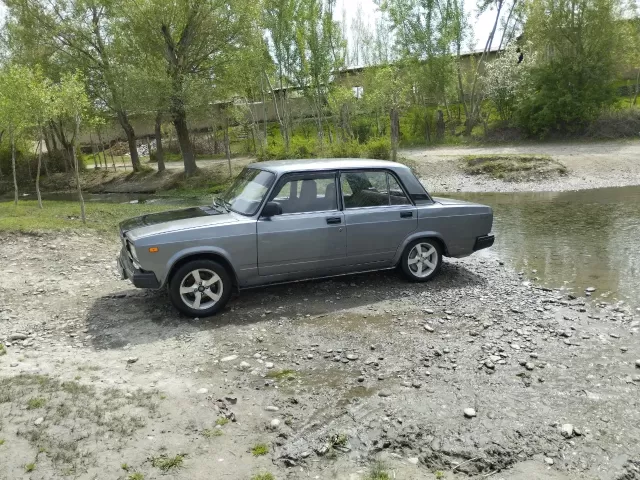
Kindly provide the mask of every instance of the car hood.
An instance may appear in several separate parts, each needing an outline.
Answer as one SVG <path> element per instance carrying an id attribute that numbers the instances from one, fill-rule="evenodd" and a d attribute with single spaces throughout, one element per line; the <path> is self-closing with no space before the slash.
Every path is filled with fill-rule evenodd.
<path id="1" fill-rule="evenodd" d="M 233 214 L 227 213 L 223 213 L 216 209 L 209 207 L 193 207 L 191 208 L 181 209 L 144 215 L 126 220 L 120 223 L 120 229 L 121 235 L 127 234 L 132 239 L 187 229 L 206 225 L 208 226 L 234 223 L 238 221 Z"/>

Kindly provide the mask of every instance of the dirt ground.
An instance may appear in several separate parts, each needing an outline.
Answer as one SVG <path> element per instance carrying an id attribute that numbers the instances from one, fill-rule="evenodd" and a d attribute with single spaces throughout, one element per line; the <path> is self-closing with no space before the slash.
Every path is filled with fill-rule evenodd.
<path id="1" fill-rule="evenodd" d="M 607 142 L 563 143 L 525 143 L 515 146 L 460 147 L 440 147 L 403 150 L 400 155 L 417 162 L 420 177 L 429 190 L 436 192 L 472 192 L 561 191 L 620 186 L 640 185 L 640 141 L 612 141 Z M 568 175 L 526 182 L 505 182 L 482 176 L 470 176 L 465 174 L 460 167 L 460 158 L 467 155 L 489 155 L 492 154 L 509 154 L 548 155 L 568 168 Z"/>
<path id="2" fill-rule="evenodd" d="M 164 291 L 140 291 L 118 278 L 115 268 L 117 240 L 90 235 L 49 235 L 39 236 L 4 235 L 0 239 L 0 342 L 7 346 L 0 351 L 0 479 L 249 479 L 268 472 L 278 479 L 449 479 L 472 478 L 511 479 L 639 479 L 640 467 L 640 313 L 623 304 L 604 304 L 584 296 L 539 289 L 498 261 L 475 258 L 446 262 L 439 278 L 427 284 L 409 284 L 393 271 L 245 291 L 214 319 L 187 320 L 171 307 Z"/>

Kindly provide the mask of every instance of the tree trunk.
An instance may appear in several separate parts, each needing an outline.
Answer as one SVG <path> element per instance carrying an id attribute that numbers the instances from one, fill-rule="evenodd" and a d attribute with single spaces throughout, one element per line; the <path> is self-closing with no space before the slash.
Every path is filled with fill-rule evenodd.
<path id="1" fill-rule="evenodd" d="M 110 148 L 110 156 L 112 161 L 112 165 L 115 173 L 117 170 L 117 169 L 114 156 L 112 151 Z"/>
<path id="2" fill-rule="evenodd" d="M 229 135 L 229 120 L 227 116 L 226 120 L 224 136 L 225 152 L 227 158 L 230 178 L 234 175 L 232 173 L 231 158 L 230 146 Z"/>
<path id="3" fill-rule="evenodd" d="M 72 154 L 75 170 L 75 174 L 77 186 L 78 197 L 80 205 L 81 211 L 81 219 L 83 223 L 86 223 L 85 207 L 80 180 L 79 171 L 79 167 L 78 158 L 76 152 L 75 141 L 72 145 Z M 76 119 L 75 124 L 75 138 L 79 137 L 78 136 L 79 128 L 79 119 Z"/>
<path id="4" fill-rule="evenodd" d="M 102 139 L 100 131 L 98 129 L 97 133 L 100 146 L 102 150 L 102 154 L 104 162 L 105 170 L 108 169 L 108 166 L 106 154 L 104 146 L 104 143 Z"/>
<path id="5" fill-rule="evenodd" d="M 98 168 L 96 152 L 96 149 L 93 140 L 91 132 L 90 135 L 90 141 L 91 145 L 92 153 L 94 164 L 94 170 Z"/>
<path id="6" fill-rule="evenodd" d="M 155 125 L 156 152 L 158 171 L 161 172 L 165 171 L 166 167 L 164 161 L 164 153 L 162 143 L 162 128 L 161 130 L 162 122 L 162 113 L 158 112 L 156 116 Z"/>
<path id="7" fill-rule="evenodd" d="M 193 175 L 197 172 L 197 167 L 195 157 L 189 136 L 189 133 L 186 118 L 186 112 L 180 100 L 174 100 L 172 107 L 172 111 L 173 123 L 175 128 L 178 141 L 183 159 L 185 176 L 189 177 Z"/>
<path id="8" fill-rule="evenodd" d="M 640 69 L 638 69 L 638 71 L 636 79 L 635 92 L 633 100 L 631 105 L 634 106 L 635 106 L 640 90 Z"/>
<path id="9" fill-rule="evenodd" d="M 37 168 L 36 179 L 36 190 L 39 209 L 43 208 L 40 189 L 40 176 L 42 160 L 43 153 L 42 150 L 43 138 L 44 136 L 41 129 L 41 134 L 39 146 L 39 151 Z"/>
<path id="10" fill-rule="evenodd" d="M 274 91 L 269 78 L 265 72 L 263 77 L 266 79 L 268 86 L 271 91 L 274 105 L 275 112 L 280 126 L 281 134 L 282 135 L 285 148 L 285 152 L 289 152 L 289 139 L 288 130 L 284 120 L 280 113 L 280 108 L 279 110 L 276 94 Z M 284 96 L 284 90 L 281 89 L 281 91 Z"/>
<path id="11" fill-rule="evenodd" d="M 147 152 L 148 152 L 149 160 L 151 160 L 151 148 L 149 136 L 147 134 L 146 138 Z"/>
<path id="12" fill-rule="evenodd" d="M 443 112 L 442 110 L 438 110 L 437 112 L 436 121 L 436 135 L 438 140 L 442 140 L 444 137 L 446 125 L 445 124 Z"/>
<path id="13" fill-rule="evenodd" d="M 395 107 L 390 110 L 390 127 L 391 137 L 392 161 L 397 161 L 397 154 L 399 139 L 399 112 Z"/>
<path id="14" fill-rule="evenodd" d="M 15 146 L 14 134 L 13 136 L 13 131 L 10 131 L 10 138 L 12 153 L 12 167 L 14 187 L 14 205 L 18 206 L 18 194 L 19 196 L 16 170 Z"/>
<path id="15" fill-rule="evenodd" d="M 127 113 L 122 110 L 117 110 L 117 116 L 118 120 L 125 133 L 127 140 L 128 145 L 133 169 L 136 172 L 141 170 L 141 166 L 137 149 L 136 138 L 134 129 L 132 125 L 130 124 Z"/>

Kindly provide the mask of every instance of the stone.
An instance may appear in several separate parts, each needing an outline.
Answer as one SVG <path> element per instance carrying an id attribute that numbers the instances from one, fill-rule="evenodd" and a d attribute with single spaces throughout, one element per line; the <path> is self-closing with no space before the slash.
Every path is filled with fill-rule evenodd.
<path id="1" fill-rule="evenodd" d="M 8 337 L 8 341 L 12 342 L 14 341 L 25 340 L 27 339 L 27 335 L 22 333 L 16 333 L 18 332 L 11 334 Z"/>
<path id="2" fill-rule="evenodd" d="M 561 433 L 564 438 L 570 438 L 574 436 L 574 428 L 572 424 L 563 424 L 561 428 Z"/>
<path id="3" fill-rule="evenodd" d="M 585 289 L 586 292 L 591 293 L 595 292 L 597 289 L 594 287 L 589 287 Z"/>
<path id="4" fill-rule="evenodd" d="M 228 402 L 233 405 L 237 404 L 238 399 L 236 398 L 238 397 L 226 396 L 225 399 Z"/>
<path id="5" fill-rule="evenodd" d="M 428 314 L 433 314 L 434 312 L 434 310 L 429 308 L 425 308 L 427 309 L 424 309 L 424 312 Z"/>
<path id="6" fill-rule="evenodd" d="M 281 421 L 278 419 L 272 419 L 270 422 L 269 427 L 273 430 L 275 430 L 279 428 L 280 427 Z"/>
<path id="7" fill-rule="evenodd" d="M 422 387 L 422 383 L 417 381 L 413 381 L 412 383 L 412 387 L 416 388 L 417 389 L 418 389 Z"/>
<path id="8" fill-rule="evenodd" d="M 349 354 L 345 357 L 349 360 L 354 361 L 359 359 L 358 355 L 354 354 Z"/>
<path id="9" fill-rule="evenodd" d="M 198 390 L 198 393 L 201 394 L 206 394 L 208 393 L 208 389 L 206 388 L 202 388 Z"/>
<path id="10" fill-rule="evenodd" d="M 640 359 L 637 359 L 635 362 L 635 364 L 636 368 L 640 368 Z"/>
<path id="11" fill-rule="evenodd" d="M 279 408 L 275 406 L 266 406 L 264 411 L 275 412 L 279 411 Z"/>
<path id="12" fill-rule="evenodd" d="M 307 356 L 307 359 L 312 359 L 314 358 L 313 354 L 309 353 Z"/>
<path id="13" fill-rule="evenodd" d="M 235 360 L 238 358 L 238 355 L 232 355 L 224 357 L 219 361 L 223 362 L 227 362 Z"/>
<path id="14" fill-rule="evenodd" d="M 409 463 L 413 465 L 417 465 L 419 463 L 419 459 L 416 457 L 411 457 L 407 459 L 408 463 Z"/>
<path id="15" fill-rule="evenodd" d="M 44 418 L 43 417 L 39 417 L 34 421 L 34 425 L 38 426 L 42 424 L 44 422 Z"/>
<path id="16" fill-rule="evenodd" d="M 471 418 L 476 417 L 477 413 L 476 413 L 475 409 L 471 408 L 465 408 L 463 412 L 465 417 L 467 418 Z"/>
<path id="17" fill-rule="evenodd" d="M 495 368 L 495 364 L 489 360 L 487 360 L 484 362 L 484 366 L 489 369 L 492 370 L 496 369 Z"/>
<path id="18" fill-rule="evenodd" d="M 391 396 L 391 392 L 384 390 L 383 390 L 378 393 L 378 396 L 383 397 L 389 397 Z"/>
<path id="19" fill-rule="evenodd" d="M 434 332 L 433 326 L 432 328 L 429 324 L 425 324 L 424 327 L 424 328 L 426 331 L 431 333 Z"/>
<path id="20" fill-rule="evenodd" d="M 524 365 L 527 370 L 530 370 L 528 371 L 534 370 L 535 366 L 532 362 L 526 362 L 525 365 Z"/>
<path id="21" fill-rule="evenodd" d="M 545 457 L 544 460 L 546 464 L 551 466 L 552 465 L 554 464 L 554 460 L 553 459 L 549 457 Z"/>
<path id="22" fill-rule="evenodd" d="M 250 364 L 244 361 L 240 363 L 237 368 L 242 371 L 244 371 L 250 368 L 251 367 Z"/>
<path id="23" fill-rule="evenodd" d="M 273 369 L 274 367 L 274 363 L 270 362 L 265 362 L 265 367 L 268 369 Z"/>
<path id="24" fill-rule="evenodd" d="M 135 363 L 140 359 L 137 357 L 130 357 L 127 359 L 127 363 L 129 364 L 133 364 Z"/>

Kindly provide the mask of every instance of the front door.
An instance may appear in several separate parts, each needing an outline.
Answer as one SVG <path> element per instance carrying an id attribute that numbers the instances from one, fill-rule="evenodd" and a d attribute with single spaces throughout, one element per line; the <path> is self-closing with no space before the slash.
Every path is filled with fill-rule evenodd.
<path id="1" fill-rule="evenodd" d="M 417 229 L 417 210 L 407 196 L 394 175 L 384 170 L 372 170 L 370 171 L 342 171 L 340 180 L 344 203 L 345 218 L 347 229 L 347 260 L 350 265 L 362 265 L 371 264 L 371 268 L 390 266 L 395 254 L 409 234 Z"/>
<path id="2" fill-rule="evenodd" d="M 284 275 L 299 276 L 318 276 L 331 273 L 331 270 L 344 265 L 346 256 L 346 234 L 344 213 L 339 211 L 337 192 L 337 177 L 335 172 L 295 174 L 284 176 L 278 183 L 269 199 L 280 204 L 283 213 L 269 218 L 260 218 L 257 224 L 258 264 L 260 276 Z"/>

